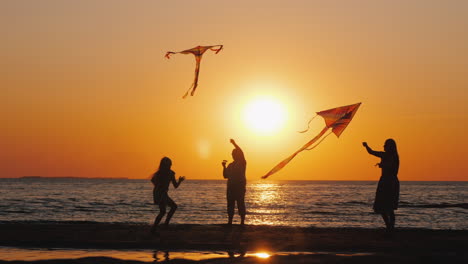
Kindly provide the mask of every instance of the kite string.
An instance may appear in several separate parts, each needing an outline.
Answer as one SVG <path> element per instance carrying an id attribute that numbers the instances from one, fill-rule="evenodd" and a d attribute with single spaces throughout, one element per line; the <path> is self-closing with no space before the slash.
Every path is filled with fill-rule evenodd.
<path id="1" fill-rule="evenodd" d="M 310 127 L 310 123 L 311 123 L 313 119 L 316 119 L 314 118 L 318 116 L 316 115 L 309 120 L 307 129 L 303 131 L 297 131 L 300 133 L 304 133 L 308 131 Z"/>
<path id="2" fill-rule="evenodd" d="M 309 148 L 304 149 L 307 150 L 311 150 L 318 146 L 321 142 L 333 132 L 331 129 L 330 132 L 323 137 L 322 137 L 320 141 L 319 141 L 313 146 Z"/>

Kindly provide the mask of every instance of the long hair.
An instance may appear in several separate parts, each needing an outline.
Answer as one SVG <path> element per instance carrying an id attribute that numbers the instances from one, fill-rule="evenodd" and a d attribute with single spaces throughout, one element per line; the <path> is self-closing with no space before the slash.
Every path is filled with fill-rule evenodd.
<path id="1" fill-rule="evenodd" d="M 395 157 L 398 162 L 399 162 L 399 156 L 396 143 L 394 139 L 390 138 L 385 141 L 385 152 L 387 152 L 394 157 Z"/>
<path id="2" fill-rule="evenodd" d="M 157 172 L 156 173 L 156 174 L 160 173 L 169 172 L 171 168 L 172 163 L 171 159 L 167 157 L 163 157 L 160 162 L 160 164 Z"/>

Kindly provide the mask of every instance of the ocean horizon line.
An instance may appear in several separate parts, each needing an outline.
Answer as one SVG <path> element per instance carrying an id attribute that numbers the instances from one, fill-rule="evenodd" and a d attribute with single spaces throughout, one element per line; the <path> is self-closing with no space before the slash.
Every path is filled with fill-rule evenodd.
<path id="1" fill-rule="evenodd" d="M 92 177 L 70 176 L 20 176 L 18 177 L 0 177 L 0 179 L 71 179 L 108 180 L 147 180 L 150 178 L 139 178 L 117 177 Z M 269 182 L 273 181 L 282 182 L 376 182 L 379 180 L 378 178 L 374 180 L 344 180 L 336 179 L 338 180 L 333 179 L 325 180 L 301 180 L 293 179 L 289 180 L 279 179 L 280 180 L 274 179 L 246 179 L 249 181 L 262 181 Z M 400 180 L 400 182 L 468 182 L 463 180 Z M 195 178 L 187 179 L 185 180 L 189 181 L 225 181 L 225 179 L 217 179 Z"/>

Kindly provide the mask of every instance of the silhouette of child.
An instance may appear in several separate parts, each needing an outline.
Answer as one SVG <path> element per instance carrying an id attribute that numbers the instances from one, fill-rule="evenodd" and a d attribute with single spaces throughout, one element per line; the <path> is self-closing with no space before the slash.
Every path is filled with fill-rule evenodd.
<path id="1" fill-rule="evenodd" d="M 381 158 L 381 162 L 377 164 L 381 169 L 382 173 L 377 188 L 373 208 L 375 212 L 381 214 L 386 226 L 386 231 L 393 231 L 395 226 L 395 217 L 394 210 L 397 210 L 399 198 L 399 181 L 397 176 L 399 168 L 399 158 L 396 143 L 393 139 L 386 139 L 384 146 L 384 152 L 374 151 L 368 146 L 366 142 L 363 142 L 363 145 L 366 149 L 368 153 L 377 157 Z"/>
<path id="2" fill-rule="evenodd" d="M 246 178 L 245 174 L 246 170 L 246 161 L 243 152 L 233 139 L 229 140 L 235 147 L 232 152 L 232 156 L 234 161 L 226 167 L 226 160 L 222 161 L 223 171 L 223 176 L 227 181 L 227 203 L 228 221 L 228 225 L 232 225 L 235 204 L 237 203 L 238 211 L 241 218 L 241 225 L 244 225 L 246 212 L 245 202 L 246 182 Z"/>
<path id="3" fill-rule="evenodd" d="M 153 195 L 154 204 L 159 205 L 159 213 L 155 219 L 151 232 L 154 233 L 157 227 L 161 220 L 164 216 L 166 212 L 166 207 L 169 206 L 170 210 L 167 216 L 165 221 L 165 225 L 168 225 L 171 219 L 177 208 L 177 204 L 168 196 L 168 190 L 171 182 L 176 189 L 186 177 L 181 176 L 176 182 L 175 176 L 175 172 L 171 170 L 172 161 L 167 157 L 161 158 L 159 169 L 152 175 L 151 182 L 154 184 Z"/>

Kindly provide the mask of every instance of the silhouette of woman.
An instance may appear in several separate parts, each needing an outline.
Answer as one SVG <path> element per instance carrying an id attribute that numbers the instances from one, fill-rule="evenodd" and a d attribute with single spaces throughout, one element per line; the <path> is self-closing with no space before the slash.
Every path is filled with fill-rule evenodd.
<path id="1" fill-rule="evenodd" d="M 150 229 L 153 234 L 161 220 L 164 216 L 166 212 L 166 207 L 169 206 L 170 210 L 167 216 L 165 221 L 165 225 L 168 225 L 171 219 L 177 208 L 177 204 L 168 196 L 168 190 L 171 182 L 176 189 L 186 177 L 181 176 L 176 182 L 175 176 L 175 172 L 171 170 L 172 161 L 167 157 L 163 157 L 160 162 L 159 170 L 152 175 L 151 181 L 154 185 L 153 194 L 154 204 L 159 205 L 159 213 L 155 219 L 153 227 Z"/>
<path id="2" fill-rule="evenodd" d="M 386 139 L 384 146 L 384 152 L 376 151 L 372 150 L 365 141 L 363 144 L 369 154 L 376 156 L 381 158 L 381 162 L 377 164 L 381 169 L 382 173 L 378 185 L 373 208 L 375 212 L 381 214 L 386 226 L 386 231 L 393 231 L 395 226 L 395 217 L 394 210 L 397 210 L 399 198 L 399 181 L 397 176 L 399 168 L 399 158 L 396 143 L 393 139 Z"/>
<path id="3" fill-rule="evenodd" d="M 232 156 L 234 161 L 226 167 L 226 160 L 223 160 L 222 164 L 223 168 L 223 176 L 227 181 L 227 203 L 228 221 L 228 225 L 232 225 L 235 204 L 237 203 L 238 211 L 241 218 L 241 225 L 244 225 L 246 212 L 245 201 L 244 201 L 246 189 L 246 178 L 245 174 L 246 170 L 246 161 L 243 152 L 233 139 L 229 140 L 235 147 L 232 152 Z"/>

